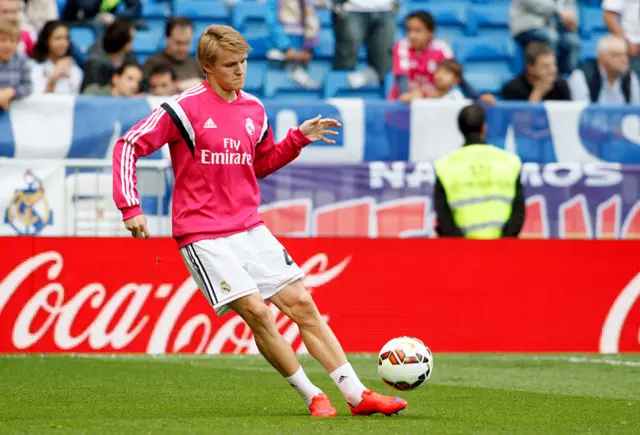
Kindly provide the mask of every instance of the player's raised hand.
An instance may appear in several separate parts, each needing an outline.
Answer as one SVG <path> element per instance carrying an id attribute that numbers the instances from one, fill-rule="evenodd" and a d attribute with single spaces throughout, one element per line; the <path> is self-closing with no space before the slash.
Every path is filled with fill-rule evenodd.
<path id="1" fill-rule="evenodd" d="M 133 237 L 141 239 L 142 238 L 149 239 L 150 235 L 147 226 L 147 218 L 142 214 L 124 221 L 125 227 L 128 231 L 130 231 Z"/>
<path id="2" fill-rule="evenodd" d="M 336 144 L 335 140 L 330 139 L 326 136 L 338 136 L 338 132 L 334 130 L 329 130 L 328 127 L 341 127 L 341 124 L 337 120 L 329 118 L 323 118 L 320 114 L 316 117 L 306 121 L 299 127 L 300 131 L 310 140 L 314 142 L 317 141 L 322 141 L 331 144 Z"/>

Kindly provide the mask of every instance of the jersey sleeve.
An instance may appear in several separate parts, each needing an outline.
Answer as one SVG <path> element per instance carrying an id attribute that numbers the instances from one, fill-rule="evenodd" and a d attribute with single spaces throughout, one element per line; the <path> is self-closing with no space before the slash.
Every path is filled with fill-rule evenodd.
<path id="1" fill-rule="evenodd" d="M 180 136 L 175 124 L 164 108 L 158 107 L 147 117 L 133 127 L 116 143 L 113 153 L 113 198 L 116 205 L 123 215 L 123 221 L 141 214 L 140 201 L 136 186 L 137 179 L 136 174 L 136 163 L 139 158 L 149 155 L 160 148 L 165 144 L 173 142 Z"/>
<path id="2" fill-rule="evenodd" d="M 263 178 L 276 171 L 297 158 L 303 148 L 311 142 L 298 128 L 294 129 L 290 129 L 286 137 L 280 142 L 275 142 L 272 128 L 265 114 L 263 129 L 261 138 L 255 149 L 255 156 L 253 165 L 255 174 L 257 178 Z"/>
<path id="3" fill-rule="evenodd" d="M 394 47 L 393 52 L 393 74 L 396 76 L 405 75 L 409 74 L 410 66 L 410 53 L 408 41 L 406 39 L 402 39 L 397 41 Z"/>
<path id="4" fill-rule="evenodd" d="M 453 59 L 454 57 L 454 53 L 451 47 L 446 41 L 438 39 L 433 42 L 433 47 L 441 53 L 441 56 L 445 59 Z"/>

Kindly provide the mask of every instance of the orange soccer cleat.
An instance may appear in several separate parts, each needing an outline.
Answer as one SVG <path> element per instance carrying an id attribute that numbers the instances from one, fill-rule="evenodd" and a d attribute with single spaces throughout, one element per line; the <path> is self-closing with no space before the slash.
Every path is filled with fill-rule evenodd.
<path id="1" fill-rule="evenodd" d="M 331 402 L 327 395 L 323 393 L 320 393 L 312 398 L 312 401 L 309 407 L 310 412 L 312 417 L 335 417 L 337 413 L 336 409 L 333 407 Z"/>
<path id="2" fill-rule="evenodd" d="M 374 392 L 370 390 L 365 390 L 362 394 L 362 401 L 357 407 L 349 406 L 353 416 L 368 416 L 376 413 L 380 413 L 388 416 L 394 414 L 398 413 L 406 408 L 408 403 L 407 401 L 399 397 L 385 396 Z"/>

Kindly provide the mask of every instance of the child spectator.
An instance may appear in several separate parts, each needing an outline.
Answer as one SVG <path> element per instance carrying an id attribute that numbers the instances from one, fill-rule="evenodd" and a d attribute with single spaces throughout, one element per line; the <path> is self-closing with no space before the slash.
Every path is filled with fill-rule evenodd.
<path id="1" fill-rule="evenodd" d="M 49 21 L 44 26 L 34 49 L 32 71 L 33 92 L 38 94 L 45 93 L 78 94 L 83 78 L 83 73 L 70 55 L 69 28 L 60 21 Z"/>
<path id="2" fill-rule="evenodd" d="M 30 66 L 28 60 L 24 55 L 17 53 L 17 49 L 20 38 L 20 30 L 14 23 L 3 20 L 0 20 L 0 111 L 7 111 L 11 102 L 14 100 L 26 97 L 31 93 L 32 84 L 31 83 Z"/>
<path id="3" fill-rule="evenodd" d="M 34 29 L 23 23 L 21 21 L 22 4 L 20 0 L 0 0 L 0 20 L 5 20 L 17 26 L 20 32 L 20 38 L 17 52 L 31 57 L 37 35 Z"/>
<path id="4" fill-rule="evenodd" d="M 465 97 L 458 87 L 462 81 L 463 73 L 463 68 L 461 64 L 452 59 L 446 59 L 439 64 L 434 74 L 434 86 L 427 91 L 427 98 L 436 98 L 448 100 L 464 100 Z"/>
<path id="5" fill-rule="evenodd" d="M 148 79 L 151 96 L 172 96 L 178 93 L 177 77 L 173 68 L 168 64 L 159 64 L 153 68 L 149 74 Z"/>
<path id="6" fill-rule="evenodd" d="M 318 0 L 268 0 L 266 22 L 269 29 L 269 40 L 271 47 L 279 52 L 278 58 L 286 61 L 290 79 L 298 85 L 308 89 L 317 89 L 322 86 L 314 81 L 308 73 L 305 67 L 310 61 L 312 57 L 312 50 L 318 43 L 318 37 L 320 29 L 320 23 L 316 15 L 315 5 Z"/>
<path id="7" fill-rule="evenodd" d="M 112 77 L 110 85 L 102 86 L 96 83 L 88 86 L 84 92 L 87 95 L 121 97 L 130 97 L 139 96 L 141 83 L 143 78 L 143 73 L 141 67 L 136 64 L 128 64 L 128 63 L 119 67 Z"/>

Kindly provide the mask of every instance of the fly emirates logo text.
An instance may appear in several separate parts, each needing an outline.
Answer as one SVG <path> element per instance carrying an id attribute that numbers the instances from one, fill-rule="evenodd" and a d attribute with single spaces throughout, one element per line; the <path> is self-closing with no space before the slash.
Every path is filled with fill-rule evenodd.
<path id="1" fill-rule="evenodd" d="M 201 150 L 201 163 L 206 164 L 213 164 L 217 165 L 221 164 L 226 165 L 234 165 L 239 164 L 252 166 L 252 154 L 244 152 L 242 153 L 238 152 L 241 144 L 239 140 L 235 140 L 231 138 L 224 138 L 223 141 L 224 147 L 224 151 L 220 152 L 214 152 L 207 150 Z"/>

